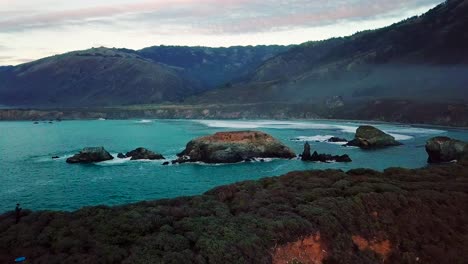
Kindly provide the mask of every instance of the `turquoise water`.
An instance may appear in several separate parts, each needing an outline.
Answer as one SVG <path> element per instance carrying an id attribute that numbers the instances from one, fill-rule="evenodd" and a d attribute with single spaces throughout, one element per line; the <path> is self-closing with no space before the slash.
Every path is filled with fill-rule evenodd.
<path id="1" fill-rule="evenodd" d="M 144 200 L 166 198 L 200 194 L 214 187 L 239 181 L 283 174 L 295 170 L 326 169 L 330 168 L 347 170 L 352 168 L 365 167 L 381 170 L 393 166 L 412 168 L 426 166 L 425 142 L 428 138 L 438 135 L 444 135 L 468 141 L 468 131 L 458 130 L 434 129 L 388 124 L 380 124 L 376 126 L 392 134 L 406 145 L 375 151 L 364 151 L 357 148 L 346 148 L 339 145 L 314 141 L 333 136 L 352 138 L 355 130 L 360 123 L 323 121 L 213 121 L 181 120 L 131 120 L 96 121 L 69 121 L 34 124 L 30 122 L 0 122 L 0 212 L 13 209 L 17 202 L 21 203 L 23 208 L 38 210 L 46 209 L 57 210 L 71 210 L 86 206 L 102 204 L 111 205 L 122 204 Z M 312 141 L 312 149 L 321 153 L 338 154 L 349 154 L 354 161 L 348 164 L 330 163 L 305 163 L 298 160 L 273 160 L 263 163 L 244 163 L 228 165 L 185 164 L 181 165 L 161 166 L 162 161 L 133 161 L 116 159 L 112 161 L 91 165 L 69 165 L 64 160 L 85 146 L 103 146 L 115 156 L 119 152 L 126 152 L 141 146 L 163 154 L 168 159 L 174 159 L 176 154 L 182 150 L 187 142 L 193 138 L 219 131 L 242 130 L 246 129 L 266 131 L 291 147 L 299 154 L 302 150 L 304 141 L 291 141 L 295 138 Z M 60 156 L 59 160 L 52 160 L 51 156 Z"/>

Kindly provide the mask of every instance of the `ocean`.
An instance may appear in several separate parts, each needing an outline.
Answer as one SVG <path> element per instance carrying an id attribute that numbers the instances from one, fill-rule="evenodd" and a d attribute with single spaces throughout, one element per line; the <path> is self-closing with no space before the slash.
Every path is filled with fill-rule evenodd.
<path id="1" fill-rule="evenodd" d="M 352 139 L 356 128 L 365 122 L 328 121 L 210 120 L 93 120 L 84 121 L 41 122 L 37 124 L 30 122 L 0 122 L 0 213 L 14 209 L 16 203 L 21 203 L 22 207 L 33 210 L 74 210 L 85 206 L 102 205 L 116 205 L 142 201 L 200 194 L 214 187 L 241 181 L 258 179 L 263 177 L 276 176 L 297 170 L 371 168 L 379 171 L 389 167 L 419 168 L 427 165 L 427 155 L 424 148 L 426 140 L 432 137 L 442 135 L 468 141 L 468 131 L 464 130 L 422 127 L 394 124 L 372 124 L 391 134 L 405 145 L 396 147 L 370 151 L 365 151 L 358 148 L 347 148 L 335 143 L 322 142 L 332 136 Z M 189 164 L 162 166 L 163 161 L 133 161 L 116 158 L 110 161 L 87 165 L 68 164 L 64 161 L 84 147 L 93 146 L 104 146 L 115 158 L 120 151 L 124 153 L 139 147 L 144 147 L 164 155 L 167 160 L 174 159 L 191 139 L 221 131 L 233 130 L 259 130 L 270 134 L 289 146 L 298 154 L 302 152 L 304 141 L 310 141 L 313 151 L 335 155 L 348 154 L 353 159 L 352 163 L 306 163 L 299 160 L 286 160 L 272 159 L 265 162 L 243 163 L 225 165 Z M 61 157 L 54 160 L 53 156 Z"/>

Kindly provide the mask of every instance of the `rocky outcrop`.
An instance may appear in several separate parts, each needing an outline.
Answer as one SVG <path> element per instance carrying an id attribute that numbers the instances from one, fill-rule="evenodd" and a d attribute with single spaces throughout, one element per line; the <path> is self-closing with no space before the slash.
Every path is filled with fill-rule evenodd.
<path id="1" fill-rule="evenodd" d="M 289 148 L 276 139 L 266 133 L 255 131 L 238 131 L 236 132 L 219 132 L 213 135 L 198 138 L 189 142 L 184 151 L 178 154 L 179 158 L 176 163 L 192 162 L 219 163 L 234 163 L 257 158 L 285 158 L 290 159 L 296 157 L 295 153 Z"/>
<path id="2" fill-rule="evenodd" d="M 302 154 L 301 155 L 301 160 L 305 161 L 310 160 L 311 156 L 311 147 L 309 143 L 307 141 L 304 145 L 304 149 Z"/>
<path id="3" fill-rule="evenodd" d="M 347 155 L 337 155 L 323 154 L 319 154 L 315 151 L 311 156 L 311 149 L 310 145 L 307 141 L 304 145 L 304 150 L 302 154 L 301 155 L 301 160 L 303 161 L 324 162 L 352 162 L 351 158 Z"/>
<path id="4" fill-rule="evenodd" d="M 348 142 L 347 146 L 356 146 L 365 149 L 380 148 L 394 146 L 402 145 L 402 143 L 396 141 L 394 137 L 372 126 L 361 126 L 357 129 L 355 137 L 352 141 Z"/>
<path id="5" fill-rule="evenodd" d="M 336 143 L 341 143 L 339 142 L 347 143 L 348 141 L 347 139 L 336 137 L 331 137 L 331 138 L 327 140 L 327 142 Z"/>
<path id="6" fill-rule="evenodd" d="M 126 153 L 126 157 L 131 157 L 131 160 L 158 160 L 165 159 L 163 156 L 163 155 L 156 153 L 147 149 L 141 147 Z"/>
<path id="7" fill-rule="evenodd" d="M 77 154 L 72 157 L 69 158 L 65 161 L 68 163 L 89 163 L 100 162 L 109 160 L 113 160 L 113 156 L 102 147 L 87 147 L 82 150 Z"/>
<path id="8" fill-rule="evenodd" d="M 427 141 L 426 146 L 426 151 L 429 155 L 428 160 L 429 163 L 438 163 L 455 161 L 463 159 L 468 157 L 468 143 L 446 137 L 434 137 Z"/>

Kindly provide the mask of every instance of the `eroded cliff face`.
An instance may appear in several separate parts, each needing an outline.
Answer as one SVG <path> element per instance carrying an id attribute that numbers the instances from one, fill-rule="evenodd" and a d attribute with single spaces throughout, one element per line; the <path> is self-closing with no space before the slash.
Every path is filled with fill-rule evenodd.
<path id="1" fill-rule="evenodd" d="M 288 243 L 284 245 L 278 247 L 274 249 L 272 260 L 272 264 L 288 264 L 293 263 L 316 264 L 322 264 L 324 259 L 326 259 L 328 253 L 326 247 L 324 243 L 321 239 L 319 231 L 315 234 L 312 234 L 297 241 Z"/>

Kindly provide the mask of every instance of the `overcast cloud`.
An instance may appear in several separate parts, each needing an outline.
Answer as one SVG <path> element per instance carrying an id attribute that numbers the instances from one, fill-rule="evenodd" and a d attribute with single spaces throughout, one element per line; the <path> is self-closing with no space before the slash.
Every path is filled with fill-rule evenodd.
<path id="1" fill-rule="evenodd" d="M 170 0 L 142 1 L 120 0 L 96 1 L 86 0 L 74 1 L 42 0 L 0 0 L 0 65 L 16 64 L 46 56 L 78 49 L 86 49 L 94 46 L 123 47 L 137 49 L 154 45 L 192 45 L 217 46 L 272 44 L 296 44 L 311 40 L 318 40 L 336 36 L 348 35 L 362 30 L 382 27 L 408 17 L 421 14 L 438 4 L 441 0 L 333 0 L 325 1 L 303 0 Z"/>

